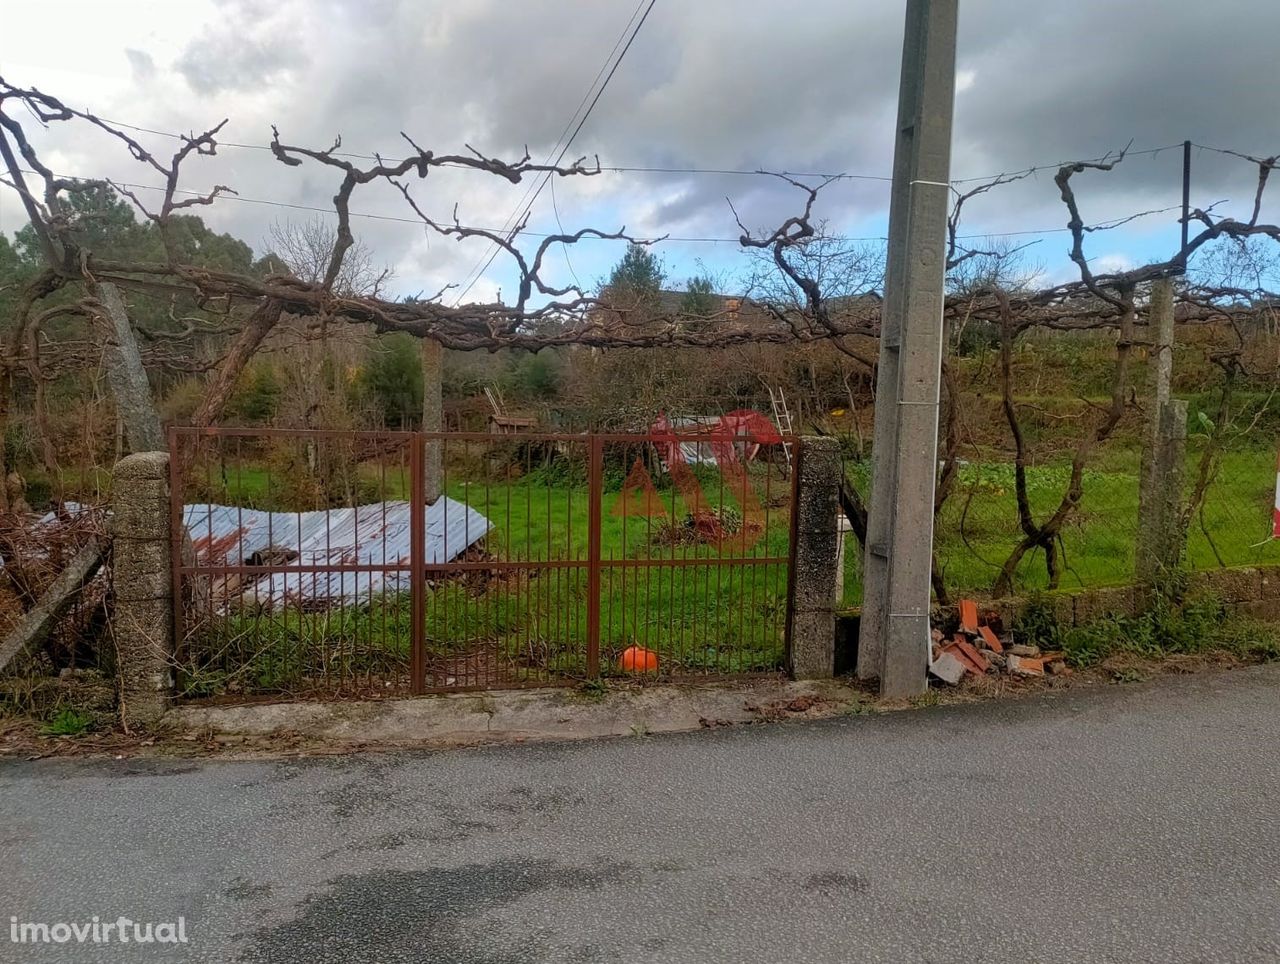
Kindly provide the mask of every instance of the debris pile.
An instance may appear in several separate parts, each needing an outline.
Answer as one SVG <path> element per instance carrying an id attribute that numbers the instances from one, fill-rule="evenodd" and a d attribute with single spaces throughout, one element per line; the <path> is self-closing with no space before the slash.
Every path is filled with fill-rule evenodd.
<path id="1" fill-rule="evenodd" d="M 1038 646 L 1015 643 L 1011 634 L 1005 633 L 998 613 L 987 613 L 980 618 L 976 602 L 966 599 L 959 602 L 959 627 L 949 640 L 941 629 L 933 629 L 929 673 L 948 685 L 957 685 L 968 675 L 983 677 L 991 674 L 1018 677 L 1039 677 L 1047 675 L 1066 675 L 1071 672 L 1062 652 L 1042 652 Z"/>
<path id="2" fill-rule="evenodd" d="M 0 522 L 0 632 L 0 671 L 24 653 L 47 649 L 57 665 L 74 665 L 79 651 L 92 649 L 89 643 L 101 628 L 110 582 L 102 564 L 107 548 L 105 516 L 101 510 L 68 502 L 39 518 L 29 512 L 11 513 Z"/>

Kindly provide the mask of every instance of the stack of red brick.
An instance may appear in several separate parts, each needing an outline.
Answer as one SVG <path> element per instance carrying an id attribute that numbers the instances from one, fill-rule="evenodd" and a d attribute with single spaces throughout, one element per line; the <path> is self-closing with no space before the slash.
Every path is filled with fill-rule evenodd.
<path id="1" fill-rule="evenodd" d="M 932 655 L 929 672 L 936 678 L 951 685 L 959 684 L 965 676 L 984 676 L 988 674 L 1004 674 L 1026 677 L 1066 674 L 1070 672 L 1060 652 L 1042 652 L 1037 646 L 1014 643 L 1011 635 L 1005 635 L 998 614 L 988 613 L 980 618 L 976 602 L 966 599 L 959 602 L 959 627 L 948 643 L 944 633 L 936 628 L 933 632 Z"/>

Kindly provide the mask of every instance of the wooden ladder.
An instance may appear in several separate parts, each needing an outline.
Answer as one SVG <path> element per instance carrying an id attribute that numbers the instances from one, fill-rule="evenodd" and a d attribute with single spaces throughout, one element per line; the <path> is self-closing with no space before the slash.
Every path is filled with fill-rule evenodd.
<path id="1" fill-rule="evenodd" d="M 782 435 L 793 435 L 793 421 L 787 405 L 784 392 L 781 386 L 775 387 L 769 384 L 768 387 L 774 421 Z M 787 465 L 791 467 L 791 443 L 783 442 L 783 450 Z"/>
<path id="2" fill-rule="evenodd" d="M 491 407 L 493 415 L 500 418 L 506 415 L 504 403 L 500 390 L 496 391 L 490 387 L 486 386 L 483 390 L 486 397 Z"/>

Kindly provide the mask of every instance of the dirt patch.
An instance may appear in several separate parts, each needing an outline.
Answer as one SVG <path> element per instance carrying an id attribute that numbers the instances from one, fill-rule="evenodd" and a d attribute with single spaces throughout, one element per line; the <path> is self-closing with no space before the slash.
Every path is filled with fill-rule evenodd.
<path id="1" fill-rule="evenodd" d="M 471 687 L 484 687 L 497 685 L 510 676 L 510 669 L 504 673 L 497 653 L 493 648 L 431 660 L 427 666 L 427 685 L 434 687 L 464 686 Z"/>
<path id="2" fill-rule="evenodd" d="M 829 698 L 814 694 L 804 694 L 788 700 L 779 700 L 759 705 L 747 703 L 745 708 L 750 712 L 758 714 L 762 721 L 776 721 L 800 717 L 811 718 L 829 715 L 827 711 L 838 702 Z"/>

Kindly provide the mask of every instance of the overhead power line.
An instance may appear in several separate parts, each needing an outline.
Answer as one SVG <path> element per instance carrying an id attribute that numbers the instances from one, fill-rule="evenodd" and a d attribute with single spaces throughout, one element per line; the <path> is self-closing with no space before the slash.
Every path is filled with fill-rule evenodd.
<path id="1" fill-rule="evenodd" d="M 568 119 L 543 161 L 544 166 L 550 163 L 563 142 L 575 120 L 586 105 L 591 95 L 623 43 L 631 26 L 639 14 L 645 0 L 640 0 L 627 23 L 619 34 L 617 39 L 574 111 Z M 535 188 L 535 184 L 531 182 L 516 206 L 504 221 L 499 233 L 506 233 L 515 226 L 513 220 Z M 484 261 L 483 255 L 467 274 L 463 281 L 470 281 L 473 273 L 482 272 Z"/>
<path id="2" fill-rule="evenodd" d="M 828 172 L 784 169 L 776 171 L 762 167 L 752 168 L 690 167 L 638 165 L 615 165 L 601 164 L 600 171 L 610 173 L 660 175 L 773 177 L 780 175 L 789 177 L 836 181 L 853 180 L 892 183 L 892 175 L 851 172 Z M 953 178 L 949 183 L 956 185 L 1053 170 L 1075 161 L 1096 162 L 1107 155 L 1091 158 L 1079 158 L 1038 163 L 1024 168 L 987 174 Z M 133 131 L 182 140 L 185 135 L 103 118 L 103 122 Z M 403 159 L 366 153 L 334 151 L 333 156 L 356 160 L 380 161 L 394 164 Z M 1125 152 L 1125 157 L 1152 156 L 1182 147 L 1183 142 L 1151 148 L 1132 149 Z M 269 145 L 229 142 L 220 140 L 217 147 L 270 152 Z M 1194 143 L 1195 148 L 1235 156 L 1249 156 L 1248 152 L 1236 151 Z M 558 138 L 552 152 L 560 145 Z"/>
<path id="3" fill-rule="evenodd" d="M 331 208 L 232 194 L 219 195 L 219 201 L 235 202 L 336 216 L 335 211 Z M 957 235 L 958 240 L 1044 235 L 1070 232 L 1069 227 L 1057 227 L 1001 232 L 984 232 Z M 1179 204 L 1162 208 L 1107 219 L 1084 227 L 1087 231 L 1119 226 L 1121 223 L 1181 209 Z M 72 180 L 94 180 L 112 183 L 123 188 L 163 193 L 167 189 L 162 186 L 120 181 L 106 178 L 54 172 L 56 177 Z M 350 211 L 350 217 L 383 222 L 407 224 L 422 227 L 422 221 L 416 218 L 367 212 Z M 740 237 L 680 236 L 663 236 L 664 241 L 682 243 L 711 243 L 740 245 Z M 867 236 L 828 235 L 827 240 L 858 242 L 887 241 L 884 235 Z M 512 233 L 512 237 L 544 238 L 553 236 L 551 232 L 542 232 L 526 229 Z M 206 197 L 210 193 L 176 188 L 174 194 L 193 197 Z M 461 225 L 468 229 L 499 233 L 500 228 Z M 615 240 L 587 235 L 582 240 L 586 241 Z M 36 175 L 35 171 L 25 168 L 22 173 Z"/>
<path id="4" fill-rule="evenodd" d="M 597 105 L 655 5 L 657 0 L 649 0 L 643 14 L 635 24 L 625 44 L 614 60 L 612 65 L 573 131 L 557 155 L 554 165 L 558 167 Z M 555 172 L 548 171 L 523 207 L 518 207 L 512 221 L 512 234 L 508 235 L 509 241 Z M 453 302 L 455 306 L 461 302 L 496 258 L 501 248 L 495 244 L 492 251 L 482 267 L 460 292 Z"/>

